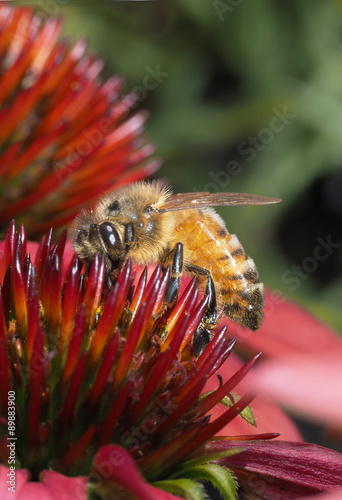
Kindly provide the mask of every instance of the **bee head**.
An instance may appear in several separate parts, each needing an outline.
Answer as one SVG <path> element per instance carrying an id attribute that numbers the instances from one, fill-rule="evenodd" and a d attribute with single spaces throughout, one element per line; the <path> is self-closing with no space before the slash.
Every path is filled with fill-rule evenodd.
<path id="1" fill-rule="evenodd" d="M 75 220 L 73 232 L 73 247 L 77 255 L 85 262 L 91 263 L 96 254 L 104 256 L 107 272 L 118 266 L 124 247 L 122 240 L 115 224 L 108 221 L 99 221 L 95 218 L 92 211 L 82 210 Z"/>
<path id="2" fill-rule="evenodd" d="M 160 215 L 153 207 L 160 198 L 161 194 L 161 188 L 158 184 L 148 183 L 136 183 L 114 191 L 99 201 L 93 210 L 83 210 L 75 220 L 74 226 L 75 230 L 73 247 L 78 256 L 83 260 L 90 263 L 94 258 L 96 253 L 105 257 L 107 271 L 111 271 L 119 266 L 122 261 L 129 255 L 138 263 L 143 264 L 151 262 L 151 251 L 153 251 L 153 258 L 159 254 L 165 246 L 165 242 L 161 241 L 162 230 L 161 225 L 164 215 Z"/>

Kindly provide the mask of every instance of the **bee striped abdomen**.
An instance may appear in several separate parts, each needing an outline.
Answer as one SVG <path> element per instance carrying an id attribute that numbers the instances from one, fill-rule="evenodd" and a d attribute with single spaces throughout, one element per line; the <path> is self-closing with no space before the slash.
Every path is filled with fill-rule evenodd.
<path id="1" fill-rule="evenodd" d="M 179 214 L 179 224 L 175 230 L 175 241 L 181 241 L 181 234 L 184 242 L 184 260 L 200 268 L 207 269 L 212 276 L 215 286 L 218 307 L 223 310 L 226 315 L 234 321 L 252 330 L 257 330 L 260 326 L 262 320 L 264 299 L 263 286 L 260 282 L 256 267 L 252 259 L 246 255 L 241 244 L 236 236 L 229 233 L 218 215 L 210 209 L 198 211 L 185 211 Z M 205 276 L 198 276 L 198 282 L 205 287 L 206 280 Z"/>
<path id="2" fill-rule="evenodd" d="M 217 275 L 216 279 L 220 286 L 218 293 L 219 300 L 222 304 L 226 315 L 236 322 L 252 330 L 257 330 L 260 326 L 262 321 L 264 300 L 263 285 L 259 280 L 258 272 L 253 260 L 246 255 L 237 237 L 229 234 L 225 239 L 223 254 L 217 259 L 220 263 L 227 262 L 221 280 Z"/>

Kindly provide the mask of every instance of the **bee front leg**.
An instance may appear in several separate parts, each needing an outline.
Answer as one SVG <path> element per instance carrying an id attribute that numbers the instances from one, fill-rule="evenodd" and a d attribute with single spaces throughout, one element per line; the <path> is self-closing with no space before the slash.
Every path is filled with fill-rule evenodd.
<path id="1" fill-rule="evenodd" d="M 183 243 L 177 243 L 174 249 L 167 253 L 162 262 L 163 266 L 171 262 L 171 273 L 170 278 L 164 299 L 166 306 L 171 306 L 174 302 L 178 295 L 180 282 L 180 278 L 182 274 L 183 268 Z"/>
<path id="2" fill-rule="evenodd" d="M 134 242 L 135 238 L 134 227 L 132 223 L 128 223 L 125 227 L 124 240 L 124 247 L 122 250 L 122 255 L 120 259 L 115 259 L 108 256 L 107 257 L 110 266 L 110 270 L 106 274 L 105 280 L 107 285 L 108 289 L 112 289 L 114 283 L 119 273 L 124 266 L 127 259 L 127 255 L 131 246 Z"/>
<path id="3" fill-rule="evenodd" d="M 108 264 L 107 269 L 105 275 L 105 282 L 107 286 L 108 289 L 111 290 L 116 280 L 119 273 L 123 266 L 122 267 L 122 262 L 118 259 L 114 259 L 108 256 L 107 255 Z"/>

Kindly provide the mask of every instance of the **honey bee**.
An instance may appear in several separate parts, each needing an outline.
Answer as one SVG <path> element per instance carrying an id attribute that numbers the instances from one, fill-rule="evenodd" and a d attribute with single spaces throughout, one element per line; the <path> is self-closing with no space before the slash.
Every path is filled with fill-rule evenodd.
<path id="1" fill-rule="evenodd" d="M 104 256 L 107 274 L 114 278 L 130 256 L 136 264 L 145 265 L 160 261 L 164 267 L 173 262 L 173 277 L 177 286 L 177 280 L 182 271 L 198 276 L 199 285 L 203 286 L 209 278 L 214 285 L 217 307 L 235 322 L 256 331 L 262 323 L 264 298 L 263 284 L 259 280 L 257 269 L 252 259 L 246 255 L 237 237 L 229 233 L 222 218 L 214 211 L 213 206 L 259 205 L 276 203 L 282 200 L 239 193 L 210 193 L 206 192 L 174 194 L 158 180 L 151 182 L 138 182 L 115 190 L 100 200 L 93 210 L 82 210 L 75 220 L 73 246 L 76 254 L 89 265 L 97 254 Z M 175 290 L 171 290 L 169 300 L 175 295 Z M 212 313 L 211 321 L 215 322 L 216 314 Z"/>

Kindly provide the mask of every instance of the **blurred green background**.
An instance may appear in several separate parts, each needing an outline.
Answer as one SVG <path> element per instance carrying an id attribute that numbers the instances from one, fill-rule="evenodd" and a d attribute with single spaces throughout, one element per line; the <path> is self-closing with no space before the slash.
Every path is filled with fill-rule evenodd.
<path id="1" fill-rule="evenodd" d="M 304 305 L 338 330 L 342 331 L 342 99 L 342 1 L 290 0 L 284 2 L 273 0 L 185 0 L 136 2 L 43 0 L 38 3 L 43 14 L 62 14 L 66 20 L 65 32 L 73 37 L 87 34 L 92 49 L 106 60 L 105 76 L 118 73 L 126 77 L 126 91 L 133 90 L 139 97 L 139 107 L 152 112 L 147 127 L 150 139 L 157 144 L 159 157 L 164 161 L 158 176 L 168 179 L 176 191 L 236 191 L 283 198 L 283 203 L 274 206 L 219 209 L 230 232 L 237 234 L 246 251 L 256 261 L 262 282 Z"/>

